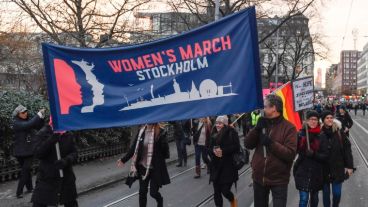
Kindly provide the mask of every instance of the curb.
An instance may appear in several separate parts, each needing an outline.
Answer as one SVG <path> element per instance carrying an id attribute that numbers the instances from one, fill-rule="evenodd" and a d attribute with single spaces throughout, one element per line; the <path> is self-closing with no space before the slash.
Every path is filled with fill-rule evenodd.
<path id="1" fill-rule="evenodd" d="M 78 194 L 78 196 L 82 196 L 91 192 L 96 191 L 103 188 L 107 187 L 107 186 L 115 184 L 123 181 L 127 179 L 125 178 L 128 176 L 123 176 L 123 177 L 101 184 L 95 186 L 81 191 Z M 171 165 L 176 162 L 178 161 L 177 157 L 176 159 L 170 160 L 166 162 L 167 165 Z M 193 152 L 186 155 L 189 157 L 194 156 L 195 153 Z"/>

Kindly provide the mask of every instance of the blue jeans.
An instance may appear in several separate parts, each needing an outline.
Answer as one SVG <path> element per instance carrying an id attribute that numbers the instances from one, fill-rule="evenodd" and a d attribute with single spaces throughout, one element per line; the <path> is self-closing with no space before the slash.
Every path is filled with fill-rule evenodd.
<path id="1" fill-rule="evenodd" d="M 332 205 L 334 207 L 338 207 L 340 202 L 341 196 L 342 186 L 342 182 L 332 182 L 332 196 L 333 194 Z M 323 201 L 324 207 L 331 207 L 330 194 L 331 188 L 331 184 L 330 183 L 328 184 L 324 184 L 323 189 Z"/>
<path id="2" fill-rule="evenodd" d="M 187 161 L 187 153 L 186 144 L 184 138 L 184 137 L 174 140 L 176 141 L 177 151 L 178 155 L 179 165 L 182 165 L 184 161 L 184 165 L 186 165 Z"/>
<path id="3" fill-rule="evenodd" d="M 210 161 L 209 161 L 207 149 L 205 146 L 200 145 L 196 144 L 195 147 L 195 162 L 196 166 L 200 166 L 201 161 L 200 163 L 201 155 L 203 160 L 204 162 L 204 163 L 208 165 Z"/>
<path id="4" fill-rule="evenodd" d="M 318 191 L 316 192 L 311 192 L 299 191 L 300 198 L 299 207 L 306 207 L 308 206 L 309 194 L 311 195 L 310 203 L 310 207 L 318 207 L 319 198 L 318 197 Z"/>

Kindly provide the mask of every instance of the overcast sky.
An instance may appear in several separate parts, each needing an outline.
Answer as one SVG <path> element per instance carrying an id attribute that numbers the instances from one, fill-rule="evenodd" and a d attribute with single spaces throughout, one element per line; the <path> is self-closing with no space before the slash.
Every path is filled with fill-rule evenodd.
<path id="1" fill-rule="evenodd" d="M 329 60 L 325 60 L 323 61 L 317 60 L 315 64 L 315 68 L 321 67 L 324 71 L 330 64 L 339 62 L 339 56 L 341 50 L 347 50 L 354 49 L 354 44 L 352 32 L 354 28 L 358 29 L 358 33 L 357 50 L 363 50 L 363 46 L 368 42 L 368 0 L 331 0 L 329 4 L 326 4 L 324 8 L 321 9 L 320 13 L 322 17 L 322 33 L 326 36 L 325 40 L 330 48 L 329 55 Z M 349 19 L 349 11 L 351 3 L 353 3 L 351 8 L 350 17 Z M 345 38 L 343 42 L 343 40 L 345 34 Z"/>

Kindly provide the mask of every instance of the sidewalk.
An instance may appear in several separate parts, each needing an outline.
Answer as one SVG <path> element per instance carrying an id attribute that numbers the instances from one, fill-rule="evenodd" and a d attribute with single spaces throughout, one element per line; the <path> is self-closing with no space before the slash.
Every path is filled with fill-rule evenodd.
<path id="1" fill-rule="evenodd" d="M 87 193 L 92 190 L 96 190 L 108 184 L 117 182 L 123 180 L 128 174 L 130 167 L 130 163 L 128 163 L 122 168 L 116 168 L 116 161 L 123 156 L 121 155 L 117 155 L 112 157 L 101 159 L 85 163 L 76 165 L 73 167 L 77 180 L 76 179 L 77 191 L 79 194 L 83 194 Z M 21 199 L 15 199 L 15 192 L 17 185 L 18 181 L 11 181 L 4 183 L 0 184 L 0 200 L 1 206 L 8 207 L 16 206 L 17 207 L 31 207 L 32 205 L 30 202 L 31 194 L 27 194 Z M 170 152 L 170 159 L 166 160 L 169 165 L 177 162 L 177 152 L 175 142 L 169 142 Z M 187 147 L 188 156 L 194 155 L 194 147 L 195 146 L 191 145 Z M 33 181 L 34 183 L 37 177 L 33 176 Z"/>

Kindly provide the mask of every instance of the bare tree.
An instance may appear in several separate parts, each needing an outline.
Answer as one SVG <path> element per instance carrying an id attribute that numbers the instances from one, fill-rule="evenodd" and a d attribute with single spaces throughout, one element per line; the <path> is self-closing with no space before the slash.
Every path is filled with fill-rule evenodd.
<path id="1" fill-rule="evenodd" d="M 47 33 L 52 40 L 58 44 L 65 45 L 70 44 L 82 47 L 101 47 L 113 38 L 119 40 L 126 38 L 126 31 L 128 28 L 128 23 L 127 18 L 134 9 L 150 1 L 147 0 L 66 0 L 11 0 L 23 10 L 43 32 Z"/>
<path id="2" fill-rule="evenodd" d="M 220 15 L 225 16 L 236 12 L 248 7 L 252 6 L 256 6 L 257 10 L 257 18 L 262 18 L 269 17 L 275 14 L 275 8 L 276 4 L 280 11 L 284 12 L 283 16 L 282 21 L 278 22 L 277 26 L 267 33 L 260 38 L 259 43 L 261 43 L 271 36 L 286 22 L 293 17 L 305 13 L 309 9 L 317 9 L 313 6 L 319 2 L 324 0 L 277 0 L 272 3 L 268 0 L 221 0 L 220 3 Z M 169 4 L 170 4 L 173 10 L 178 12 L 183 11 L 188 12 L 196 16 L 199 23 L 205 24 L 210 22 L 214 20 L 214 16 L 215 0 L 169 0 Z M 194 25 L 188 24 L 188 29 L 192 29 Z"/>
<path id="3" fill-rule="evenodd" d="M 283 74 L 286 81 L 293 80 L 299 77 L 302 72 L 305 72 L 313 74 L 313 71 L 304 71 L 308 68 L 313 68 L 314 60 L 314 54 L 315 56 L 312 38 L 308 28 L 307 30 L 303 24 L 297 23 L 293 23 L 293 20 L 286 23 L 288 35 L 288 40 L 282 43 L 286 45 L 286 54 L 282 60 L 281 63 L 283 70 Z"/>
<path id="4" fill-rule="evenodd" d="M 309 19 L 301 14 L 299 16 L 295 16 L 288 21 L 281 27 L 277 30 L 276 34 L 273 35 L 260 44 L 261 62 L 263 69 L 265 78 L 266 78 L 269 84 L 275 76 L 276 67 L 279 67 L 278 73 L 279 77 L 279 81 L 284 82 L 296 79 L 302 74 L 307 75 L 313 75 L 313 66 L 316 55 L 323 55 L 314 49 L 314 45 L 322 42 L 318 35 L 310 34 L 309 26 L 308 23 Z M 275 22 L 279 22 L 283 20 L 277 17 L 269 19 L 259 20 L 260 29 L 266 33 L 276 27 Z M 262 32 L 260 36 L 262 39 Z M 276 61 L 277 56 L 278 60 Z"/>
<path id="5" fill-rule="evenodd" d="M 1 47 L 0 58 L 0 64 L 4 72 L 17 75 L 17 86 L 18 90 L 21 89 L 21 86 L 33 91 L 37 90 L 39 78 L 38 76 L 39 72 L 42 67 L 42 61 L 39 48 L 36 42 L 36 35 L 30 35 L 24 27 L 22 31 L 16 23 L 12 29 L 11 27 L 9 32 L 2 32 L 0 35 L 0 43 Z"/>
<path id="6" fill-rule="evenodd" d="M 274 80 L 271 80 L 276 70 L 276 64 L 282 62 L 283 59 L 286 54 L 286 49 L 287 45 L 285 44 L 279 44 L 279 46 L 277 46 L 278 42 L 273 39 L 271 39 L 270 38 L 265 41 L 262 44 L 263 47 L 261 47 L 260 55 L 261 69 L 263 72 L 266 79 L 267 85 L 268 85 Z M 279 42 L 285 42 L 287 41 L 287 37 L 283 36 L 279 37 Z M 278 50 L 276 49 L 279 48 Z"/>

